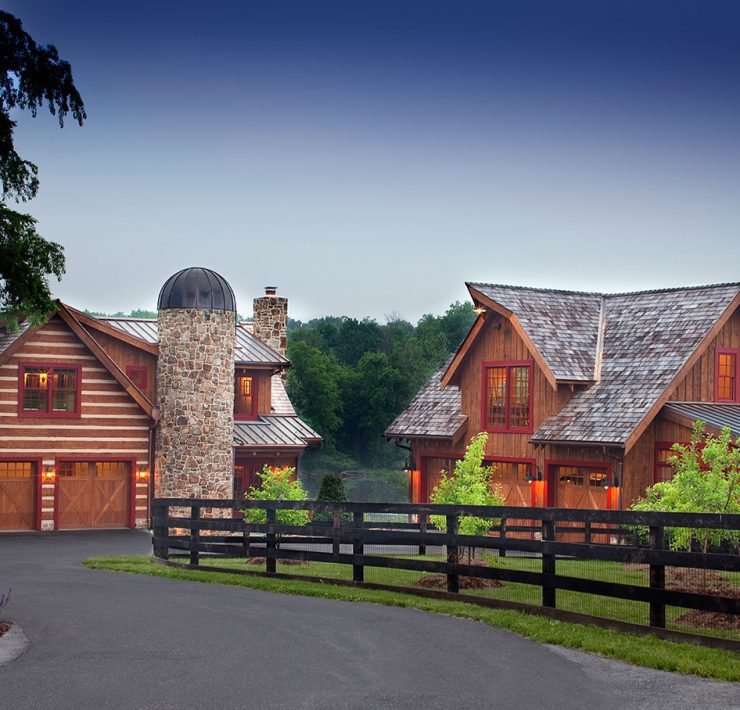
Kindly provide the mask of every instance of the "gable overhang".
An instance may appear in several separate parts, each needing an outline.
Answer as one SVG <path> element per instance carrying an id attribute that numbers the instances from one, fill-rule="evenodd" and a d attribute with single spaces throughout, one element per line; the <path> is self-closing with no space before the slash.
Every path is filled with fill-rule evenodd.
<path id="1" fill-rule="evenodd" d="M 40 326 L 36 327 L 30 326 L 10 345 L 0 354 L 0 365 L 5 364 L 15 353 L 21 349 L 26 342 L 31 336 L 31 334 L 36 332 Z M 41 325 L 45 325 L 55 314 L 54 312 L 47 314 L 45 322 Z"/>
<path id="2" fill-rule="evenodd" d="M 60 302 L 61 305 L 74 317 L 76 321 L 86 328 L 91 328 L 111 337 L 115 338 L 127 344 L 156 356 L 158 355 L 158 345 L 143 340 L 121 330 L 113 327 L 91 316 Z"/>
<path id="3" fill-rule="evenodd" d="M 494 301 L 477 289 L 471 283 L 466 283 L 467 287 L 473 302 L 508 319 L 517 334 L 522 340 L 553 389 L 557 389 L 558 381 L 554 374 L 513 312 Z M 440 383 L 442 388 L 451 382 L 457 370 L 468 352 L 484 328 L 486 321 L 486 313 L 481 313 L 455 355 L 448 369 L 444 374 Z"/>
<path id="4" fill-rule="evenodd" d="M 124 373 L 93 337 L 89 334 L 71 311 L 62 303 L 58 301 L 58 309 L 57 314 L 93 354 L 119 384 L 134 400 L 151 419 L 155 420 L 159 419 L 159 412 L 149 400 Z"/>
<path id="5" fill-rule="evenodd" d="M 644 416 L 628 438 L 625 444 L 625 455 L 633 447 L 667 402 L 675 389 L 687 375 L 705 351 L 709 345 L 732 316 L 740 304 L 740 291 L 708 331 L 702 340 L 659 397 Z"/>

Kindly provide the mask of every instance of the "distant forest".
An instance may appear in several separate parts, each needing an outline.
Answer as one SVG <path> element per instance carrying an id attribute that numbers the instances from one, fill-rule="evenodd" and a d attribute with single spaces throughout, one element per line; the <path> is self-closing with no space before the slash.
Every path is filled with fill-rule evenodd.
<path id="1" fill-rule="evenodd" d="M 407 500 L 407 478 L 401 472 L 407 452 L 385 441 L 383 431 L 405 407 L 423 384 L 465 337 L 475 318 L 472 305 L 455 302 L 442 316 L 424 315 L 415 326 L 401 319 L 390 319 L 383 325 L 369 318 L 361 320 L 344 317 L 324 317 L 307 322 L 289 321 L 288 356 L 292 364 L 287 376 L 288 393 L 298 413 L 325 438 L 320 449 L 309 450 L 302 459 L 301 477 L 311 493 L 317 488 L 322 474 L 329 471 L 358 471 L 367 476 L 348 479 L 349 498 L 362 500 L 383 499 Z"/>
<path id="2" fill-rule="evenodd" d="M 462 341 L 476 318 L 471 304 L 455 302 L 440 316 L 426 314 L 414 325 L 399 318 L 391 318 L 383 325 L 370 318 L 361 319 L 329 316 L 303 322 L 290 318 L 288 324 L 288 356 L 292 364 L 287 373 L 287 390 L 298 414 L 323 436 L 323 445 L 308 451 L 301 460 L 301 478 L 311 494 L 315 495 L 324 472 L 352 471 L 347 480 L 347 494 L 353 500 L 407 500 L 407 479 L 401 470 L 406 458 L 405 451 L 384 440 L 383 431 L 405 407 L 427 379 Z M 128 313 L 118 312 L 114 316 L 156 318 L 156 312 L 139 309 Z M 86 310 L 89 315 L 102 316 L 106 314 Z"/>

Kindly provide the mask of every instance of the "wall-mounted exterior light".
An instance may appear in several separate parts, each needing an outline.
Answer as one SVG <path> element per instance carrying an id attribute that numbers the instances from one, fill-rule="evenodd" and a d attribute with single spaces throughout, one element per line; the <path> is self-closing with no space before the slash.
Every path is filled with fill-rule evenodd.
<path id="1" fill-rule="evenodd" d="M 47 465 L 49 466 L 44 466 L 42 473 L 42 479 L 44 483 L 54 483 L 56 476 L 55 470 L 53 466 Z"/>

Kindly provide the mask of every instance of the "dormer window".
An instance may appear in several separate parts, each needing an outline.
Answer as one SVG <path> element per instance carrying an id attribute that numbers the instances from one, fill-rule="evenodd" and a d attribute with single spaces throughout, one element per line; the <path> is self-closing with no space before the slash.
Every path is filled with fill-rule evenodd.
<path id="1" fill-rule="evenodd" d="M 482 420 L 485 430 L 493 432 L 515 431 L 528 432 L 532 431 L 531 406 L 531 377 L 532 365 L 531 361 L 517 361 L 513 362 L 491 362 L 483 364 L 483 405 Z"/>
<path id="2" fill-rule="evenodd" d="M 236 420 L 252 420 L 257 418 L 257 380 L 252 376 L 237 372 L 235 378 L 235 387 L 234 416 Z"/>
<path id="3" fill-rule="evenodd" d="M 734 349 L 717 349 L 715 355 L 715 401 L 720 402 L 736 402 L 740 401 L 738 390 L 737 376 L 738 350 Z"/>

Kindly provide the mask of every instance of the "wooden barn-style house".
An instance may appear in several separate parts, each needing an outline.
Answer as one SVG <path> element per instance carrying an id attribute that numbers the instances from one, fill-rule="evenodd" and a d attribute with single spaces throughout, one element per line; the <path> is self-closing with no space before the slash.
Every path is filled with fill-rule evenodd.
<path id="1" fill-rule="evenodd" d="M 737 377 L 740 354 L 740 283 L 616 294 L 588 293 L 468 282 L 467 287 L 479 316 L 456 353 L 434 374 L 408 406 L 386 430 L 386 436 L 409 448 L 411 501 L 427 503 L 442 471 L 452 471 L 471 437 L 481 431 L 489 432 L 486 454 L 509 505 L 607 509 L 626 508 L 643 495 L 648 485 L 671 478 L 670 448 L 673 443 L 690 441 L 693 421 L 702 419 L 713 434 L 725 425 L 740 435 L 740 388 Z"/>
<path id="2" fill-rule="evenodd" d="M 92 317 L 59 301 L 57 311 L 39 328 L 23 322 L 19 329 L 0 332 L 0 531 L 130 527 L 147 525 L 154 486 L 158 419 L 157 380 L 159 339 L 157 319 Z M 255 323 L 236 323 L 233 361 L 234 375 L 233 460 L 227 452 L 229 467 L 233 466 L 234 498 L 255 482 L 255 472 L 265 466 L 296 466 L 307 446 L 320 442 L 320 436 L 296 415 L 285 391 L 287 302 L 270 287 L 264 296 L 255 299 Z"/>

